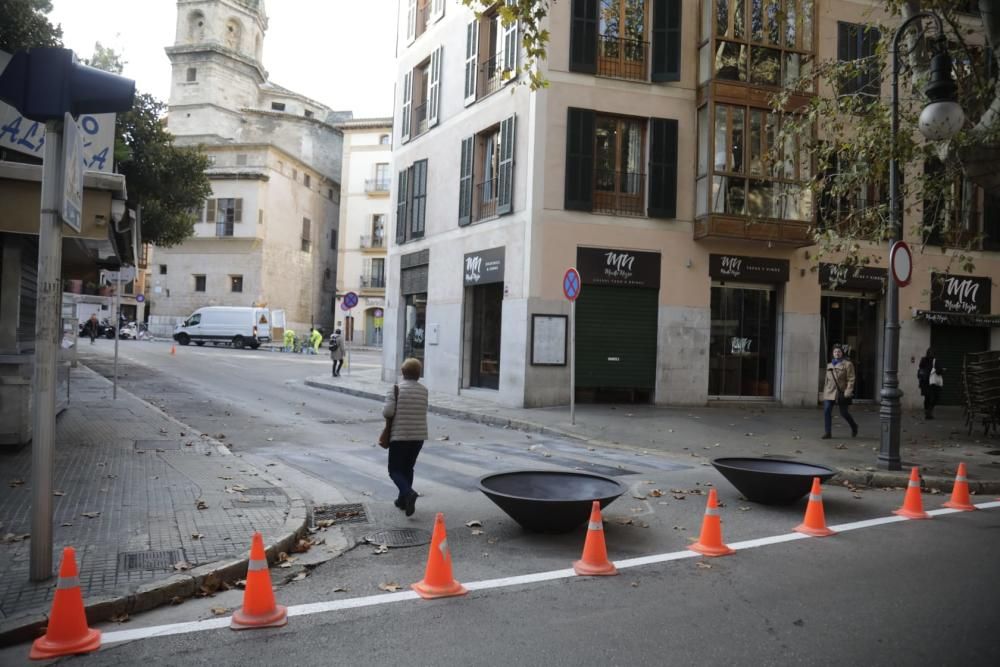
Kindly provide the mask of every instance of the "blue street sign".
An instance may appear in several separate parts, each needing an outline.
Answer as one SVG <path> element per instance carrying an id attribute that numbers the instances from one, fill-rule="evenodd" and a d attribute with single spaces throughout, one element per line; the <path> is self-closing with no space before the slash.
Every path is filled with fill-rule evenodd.
<path id="1" fill-rule="evenodd" d="M 345 310 L 350 309 L 358 305 L 359 299 L 357 293 L 353 292 L 349 292 L 344 295 L 343 300 L 343 306 Z"/>
<path id="2" fill-rule="evenodd" d="M 579 295 L 581 288 L 581 280 L 578 271 L 574 268 L 569 268 L 566 272 L 564 276 L 562 285 L 564 294 L 568 300 L 575 301 Z"/>

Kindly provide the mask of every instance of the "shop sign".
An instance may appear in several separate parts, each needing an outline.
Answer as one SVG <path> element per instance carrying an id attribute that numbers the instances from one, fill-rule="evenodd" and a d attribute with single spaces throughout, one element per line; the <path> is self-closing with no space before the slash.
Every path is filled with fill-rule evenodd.
<path id="1" fill-rule="evenodd" d="M 789 278 L 790 264 L 788 260 L 756 257 L 711 254 L 709 264 L 710 278 L 721 281 L 737 281 L 770 283 L 787 282 Z"/>
<path id="2" fill-rule="evenodd" d="M 577 268 L 583 284 L 628 287 L 659 288 L 660 284 L 660 253 L 601 248 L 581 248 L 577 250 Z"/>
<path id="3" fill-rule="evenodd" d="M 961 276 L 946 274 L 931 274 L 931 310 L 936 312 L 949 313 L 976 314 L 989 314 L 991 310 L 991 279 L 983 277 Z"/>
<path id="4" fill-rule="evenodd" d="M 821 287 L 828 289 L 851 289 L 863 291 L 883 291 L 887 281 L 887 270 L 882 268 L 863 266 L 843 266 L 832 263 L 821 263 L 819 269 L 819 279 Z"/>
<path id="5" fill-rule="evenodd" d="M 464 257 L 464 286 L 471 286 L 504 282 L 504 247 L 500 247 L 467 254 Z"/>
<path id="6" fill-rule="evenodd" d="M 939 324 L 955 326 L 996 327 L 1000 327 L 1000 315 L 933 312 L 921 310 L 915 310 L 914 319 L 926 322 L 932 324 Z"/>

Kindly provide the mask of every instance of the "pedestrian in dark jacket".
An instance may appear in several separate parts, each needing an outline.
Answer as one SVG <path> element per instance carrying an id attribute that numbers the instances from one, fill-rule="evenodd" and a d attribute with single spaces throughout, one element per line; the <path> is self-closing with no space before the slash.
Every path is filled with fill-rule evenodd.
<path id="1" fill-rule="evenodd" d="M 90 338 L 90 341 L 93 346 L 96 336 L 98 336 L 100 327 L 96 314 L 92 314 L 91 316 L 84 326 L 85 332 Z"/>
<path id="2" fill-rule="evenodd" d="M 932 348 L 928 348 L 924 357 L 920 359 L 918 366 L 918 382 L 921 393 L 924 397 L 924 411 L 926 419 L 933 420 L 933 409 L 939 401 L 943 382 L 944 369 L 938 366 L 935 352 Z"/>
<path id="3" fill-rule="evenodd" d="M 415 462 L 428 435 L 427 419 L 428 403 L 428 390 L 419 381 L 423 367 L 418 359 L 405 359 L 401 367 L 403 379 L 398 385 L 398 398 L 394 389 L 390 389 L 386 397 L 383 414 L 386 419 L 392 419 L 389 442 L 388 471 L 390 477 L 400 492 L 393 505 L 405 511 L 406 516 L 411 516 L 415 510 L 415 504 L 418 494 L 412 489 Z"/>

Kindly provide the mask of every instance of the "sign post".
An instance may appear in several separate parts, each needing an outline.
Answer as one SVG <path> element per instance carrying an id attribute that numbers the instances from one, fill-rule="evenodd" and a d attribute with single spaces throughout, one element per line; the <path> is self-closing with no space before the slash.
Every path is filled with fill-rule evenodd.
<path id="1" fill-rule="evenodd" d="M 570 415 L 571 425 L 575 425 L 575 304 L 582 287 L 580 275 L 576 269 L 571 266 L 563 276 L 562 286 L 565 297 L 570 301 L 570 316 L 568 325 L 569 331 L 569 349 L 570 383 L 569 391 L 570 399 Z"/>
<path id="2" fill-rule="evenodd" d="M 359 300 L 357 293 L 353 292 L 349 292 L 344 295 L 341 307 L 347 313 L 347 317 L 351 324 L 351 331 L 353 334 L 353 320 L 352 309 L 358 304 Z M 349 339 L 347 335 L 347 327 L 345 322 L 344 333 L 345 355 L 346 359 L 347 371 L 349 377 L 351 373 L 351 363 Z"/>

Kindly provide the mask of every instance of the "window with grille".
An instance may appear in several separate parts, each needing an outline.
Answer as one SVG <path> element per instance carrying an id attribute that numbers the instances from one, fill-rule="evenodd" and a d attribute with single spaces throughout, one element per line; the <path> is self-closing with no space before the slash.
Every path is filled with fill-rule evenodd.
<path id="1" fill-rule="evenodd" d="M 311 221 L 307 218 L 303 218 L 302 222 L 301 245 L 301 251 L 308 253 L 311 249 Z"/>

